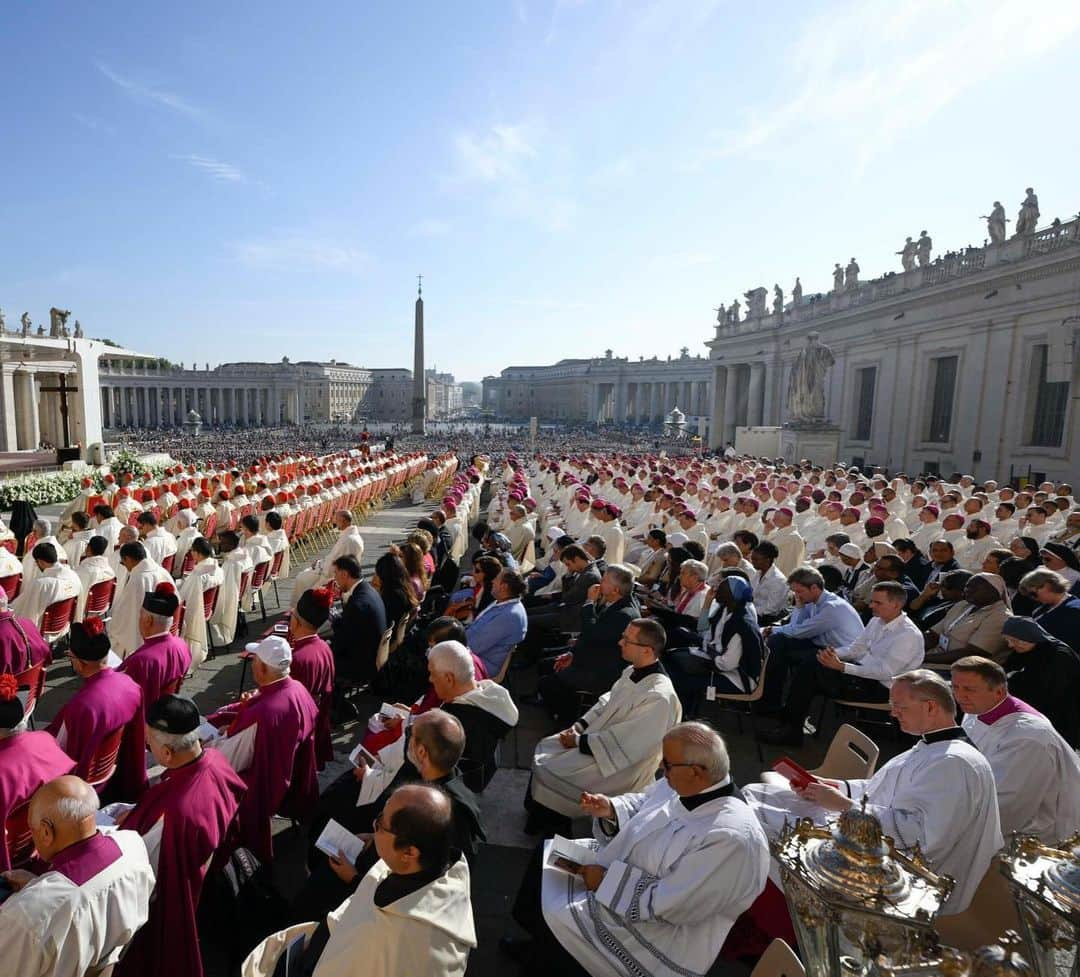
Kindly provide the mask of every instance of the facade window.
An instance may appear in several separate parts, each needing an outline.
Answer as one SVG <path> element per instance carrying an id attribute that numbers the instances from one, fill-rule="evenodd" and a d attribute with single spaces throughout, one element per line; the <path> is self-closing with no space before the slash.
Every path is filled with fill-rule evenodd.
<path id="1" fill-rule="evenodd" d="M 1070 384 L 1066 382 L 1047 382 L 1047 364 L 1049 349 L 1048 345 L 1036 345 L 1032 359 L 1032 388 L 1034 392 L 1034 407 L 1029 443 L 1034 446 L 1060 447 L 1063 439 Z"/>
<path id="2" fill-rule="evenodd" d="M 853 426 L 854 440 L 863 441 L 869 441 L 871 438 L 877 366 L 859 368 L 856 372 L 856 385 L 855 413 Z"/>
<path id="3" fill-rule="evenodd" d="M 949 441 L 951 434 L 951 425 L 958 364 L 958 356 L 946 356 L 933 359 L 931 363 L 931 395 L 925 442 L 940 443 Z"/>

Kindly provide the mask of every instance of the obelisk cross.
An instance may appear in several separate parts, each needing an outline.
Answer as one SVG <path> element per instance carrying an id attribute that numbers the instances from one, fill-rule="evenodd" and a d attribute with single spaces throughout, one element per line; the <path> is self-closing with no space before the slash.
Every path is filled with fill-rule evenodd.
<path id="1" fill-rule="evenodd" d="M 43 393 L 48 392 L 58 392 L 60 396 L 60 410 L 62 421 L 63 436 L 64 440 L 63 447 L 68 447 L 70 443 L 69 430 L 69 411 L 67 397 L 68 393 L 78 392 L 79 388 L 75 386 L 68 386 L 66 374 L 59 374 L 58 386 L 54 387 L 41 386 L 39 390 Z"/>
<path id="2" fill-rule="evenodd" d="M 418 274 L 417 279 L 418 277 L 418 295 L 422 293 L 422 274 Z"/>

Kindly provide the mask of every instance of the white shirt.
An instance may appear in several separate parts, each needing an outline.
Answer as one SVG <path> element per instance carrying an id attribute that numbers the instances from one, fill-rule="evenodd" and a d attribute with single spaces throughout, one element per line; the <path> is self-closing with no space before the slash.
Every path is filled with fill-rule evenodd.
<path id="1" fill-rule="evenodd" d="M 753 596 L 753 603 L 759 615 L 780 616 L 787 610 L 788 604 L 789 587 L 785 576 L 774 563 L 763 575 L 755 571 L 750 580 Z"/>
<path id="2" fill-rule="evenodd" d="M 57 563 L 39 574 L 35 579 L 24 585 L 19 597 L 12 603 L 12 611 L 18 616 L 27 618 L 40 627 L 44 613 L 48 606 L 58 601 L 73 597 L 78 598 L 81 592 L 82 587 L 79 577 L 68 566 Z"/>
<path id="3" fill-rule="evenodd" d="M 148 917 L 150 900 L 155 881 L 143 840 L 136 831 L 104 831 L 121 848 L 122 856 L 79 887 L 58 871 L 46 871 L 0 906 L 0 954 L 6 973 L 23 977 L 81 977 L 89 971 L 114 962 L 118 951 L 127 945 Z"/>
<path id="4" fill-rule="evenodd" d="M 88 557 L 82 560 L 76 572 L 81 585 L 81 589 L 75 618 L 78 622 L 83 620 L 87 599 L 91 588 L 101 581 L 114 579 L 116 575 L 109 562 L 108 557 L 103 555 Z"/>
<path id="5" fill-rule="evenodd" d="M 893 677 L 920 666 L 924 657 L 924 643 L 922 635 L 918 628 L 906 614 L 901 613 L 887 624 L 878 617 L 873 617 L 859 637 L 847 647 L 836 649 L 838 657 L 844 660 L 844 673 L 870 679 L 876 679 L 887 688 L 891 687 Z"/>

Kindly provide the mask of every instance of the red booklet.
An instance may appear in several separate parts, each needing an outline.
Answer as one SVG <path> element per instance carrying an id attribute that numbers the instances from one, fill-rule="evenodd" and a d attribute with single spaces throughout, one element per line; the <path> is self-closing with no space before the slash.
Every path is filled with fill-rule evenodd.
<path id="1" fill-rule="evenodd" d="M 801 790 L 810 784 L 819 782 L 818 778 L 810 773 L 789 757 L 784 757 L 773 766 L 773 770 L 788 780 L 795 789 Z"/>

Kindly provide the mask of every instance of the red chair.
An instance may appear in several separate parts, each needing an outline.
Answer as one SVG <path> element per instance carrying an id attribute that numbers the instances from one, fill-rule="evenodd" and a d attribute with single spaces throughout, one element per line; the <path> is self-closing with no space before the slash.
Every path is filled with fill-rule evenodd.
<path id="1" fill-rule="evenodd" d="M 23 547 L 23 553 L 26 554 L 30 553 L 39 540 L 38 534 L 32 532 L 24 538 Z"/>
<path id="2" fill-rule="evenodd" d="M 178 605 L 176 612 L 173 616 L 169 631 L 171 635 L 179 637 L 181 635 L 186 611 L 186 606 L 182 603 Z"/>
<path id="3" fill-rule="evenodd" d="M 124 730 L 123 725 L 104 737 L 88 764 L 85 770 L 80 769 L 75 772 L 90 785 L 99 790 L 105 786 L 115 771 Z"/>
<path id="4" fill-rule="evenodd" d="M 212 512 L 206 519 L 203 531 L 203 536 L 209 540 L 213 538 L 217 525 L 218 520 L 216 512 Z"/>
<path id="5" fill-rule="evenodd" d="M 275 593 L 275 599 L 277 607 L 280 608 L 280 599 L 277 586 L 278 581 L 285 554 L 285 550 L 283 549 L 274 554 L 269 574 L 269 581 L 273 586 Z"/>
<path id="6" fill-rule="evenodd" d="M 208 657 L 213 657 L 214 648 L 212 632 L 210 628 L 210 622 L 216 610 L 219 592 L 219 586 L 214 586 L 203 591 L 203 612 L 207 627 L 208 649 Z"/>
<path id="7" fill-rule="evenodd" d="M 77 604 L 77 598 L 73 597 L 51 603 L 45 610 L 40 629 L 43 638 L 51 645 L 69 633 L 70 626 L 74 618 Z"/>
<path id="8" fill-rule="evenodd" d="M 29 799 L 16 806 L 9 814 L 4 825 L 4 841 L 8 854 L 10 864 L 14 868 L 29 862 L 35 853 L 35 846 L 29 825 L 28 816 L 30 800 Z"/>
<path id="9" fill-rule="evenodd" d="M 195 563 L 195 554 L 189 549 L 184 558 L 181 569 L 181 578 L 185 577 L 194 569 Z"/>
<path id="10" fill-rule="evenodd" d="M 7 596 L 9 603 L 15 599 L 19 594 L 21 590 L 22 574 L 19 573 L 0 578 L 0 589 L 4 590 Z"/>
<path id="11" fill-rule="evenodd" d="M 107 615 L 112 606 L 116 589 L 116 579 L 102 580 L 91 586 L 88 592 L 84 613 L 84 619 L 88 617 Z"/>
<path id="12" fill-rule="evenodd" d="M 253 570 L 246 570 L 241 575 L 238 591 L 237 632 L 241 635 L 246 635 L 248 630 L 246 615 L 243 608 L 243 603 L 251 585 Z"/>
<path id="13" fill-rule="evenodd" d="M 171 554 L 163 558 L 161 565 L 164 570 L 172 576 L 175 559 L 175 554 Z"/>
<path id="14" fill-rule="evenodd" d="M 263 589 L 268 580 L 272 565 L 272 560 L 268 560 L 255 565 L 252 571 L 250 583 L 250 587 L 254 597 L 257 597 L 263 619 L 266 620 L 266 613 L 265 604 L 263 596 Z"/>
<path id="15" fill-rule="evenodd" d="M 131 516 L 129 518 L 127 525 L 134 528 L 138 528 L 138 519 L 142 512 L 137 510 L 132 512 Z"/>
<path id="16" fill-rule="evenodd" d="M 0 541 L 0 547 L 6 549 L 14 555 L 17 551 L 18 543 L 16 539 L 12 538 L 7 538 Z"/>
<path id="17" fill-rule="evenodd" d="M 46 676 L 45 671 L 46 661 L 41 661 L 20 673 L 14 675 L 17 685 L 21 688 L 25 687 L 29 690 L 24 708 L 24 714 L 33 729 L 33 712 L 37 701 L 44 690 Z"/>

